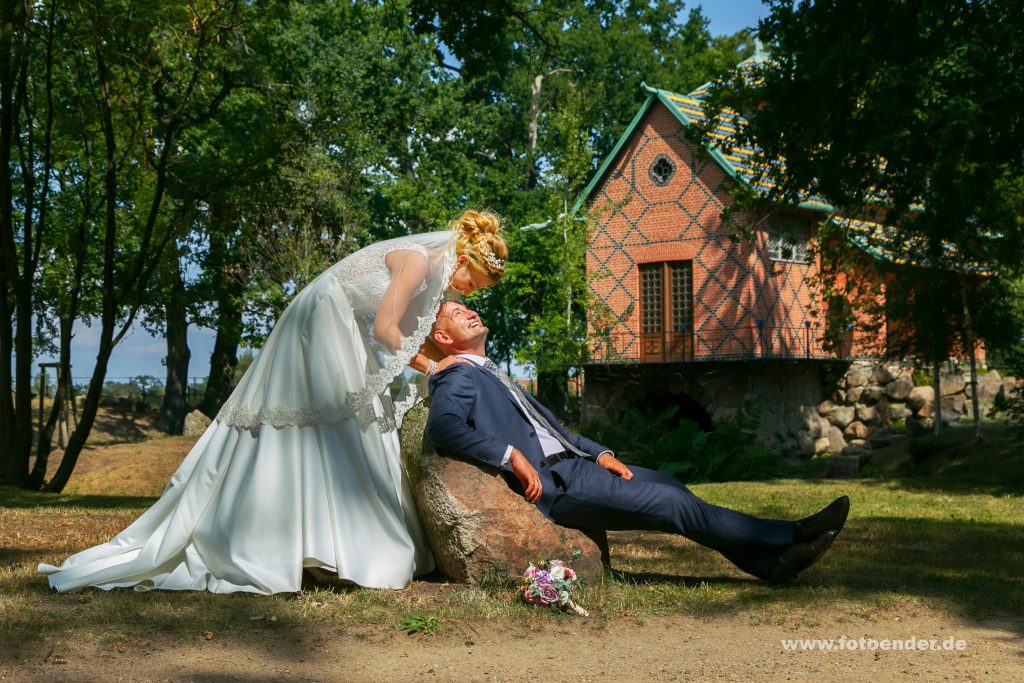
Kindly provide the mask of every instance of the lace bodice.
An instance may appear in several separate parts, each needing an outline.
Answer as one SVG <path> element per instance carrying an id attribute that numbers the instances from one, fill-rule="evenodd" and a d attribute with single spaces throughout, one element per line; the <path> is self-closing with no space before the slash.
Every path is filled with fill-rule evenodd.
<path id="1" fill-rule="evenodd" d="M 379 303 L 383 299 L 385 292 L 391 281 L 391 274 L 386 264 L 386 256 L 394 251 L 407 250 L 415 251 L 429 259 L 430 255 L 425 247 L 413 241 L 405 240 L 392 240 L 367 247 L 337 263 L 326 271 L 345 289 L 354 310 L 362 314 L 375 314 Z M 414 294 L 418 295 L 428 288 L 425 280 Z"/>

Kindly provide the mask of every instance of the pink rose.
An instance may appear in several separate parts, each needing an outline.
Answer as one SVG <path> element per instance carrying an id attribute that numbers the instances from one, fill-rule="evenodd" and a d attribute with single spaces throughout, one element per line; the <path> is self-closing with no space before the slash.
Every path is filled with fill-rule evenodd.
<path id="1" fill-rule="evenodd" d="M 537 605 L 542 604 L 541 600 L 538 596 L 534 595 L 530 586 L 527 586 L 523 591 L 524 601 L 528 604 L 533 605 Z"/>
<path id="2" fill-rule="evenodd" d="M 549 584 L 544 584 L 539 587 L 539 601 L 545 605 L 550 605 L 558 602 L 559 598 L 558 590 Z"/>
<path id="3" fill-rule="evenodd" d="M 525 573 L 525 577 L 529 579 L 534 579 L 537 575 L 540 570 L 535 566 L 531 563 L 528 567 Z"/>
<path id="4" fill-rule="evenodd" d="M 576 574 L 572 568 L 568 566 L 564 566 L 564 576 L 565 580 L 571 581 L 576 579 Z"/>

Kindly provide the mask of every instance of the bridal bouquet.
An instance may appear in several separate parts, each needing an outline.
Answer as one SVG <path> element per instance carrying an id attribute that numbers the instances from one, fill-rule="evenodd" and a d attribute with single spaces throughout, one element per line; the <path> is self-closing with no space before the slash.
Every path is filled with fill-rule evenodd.
<path id="1" fill-rule="evenodd" d="M 571 612 L 580 616 L 589 616 L 588 612 L 572 600 L 571 593 L 577 586 L 578 580 L 575 572 L 569 564 L 561 560 L 544 560 L 535 565 L 531 563 L 524 574 L 521 590 L 525 602 L 533 607 L 546 607 Z"/>

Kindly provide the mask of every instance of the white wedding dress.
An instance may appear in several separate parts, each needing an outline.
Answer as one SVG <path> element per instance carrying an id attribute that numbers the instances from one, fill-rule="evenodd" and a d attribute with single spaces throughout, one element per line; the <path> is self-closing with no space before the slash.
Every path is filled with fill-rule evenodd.
<path id="1" fill-rule="evenodd" d="M 175 472 L 159 500 L 130 526 L 107 543 L 76 553 L 59 567 L 39 565 L 54 589 L 63 592 L 88 587 L 267 593 L 299 591 L 304 567 L 320 567 L 364 587 L 401 588 L 433 566 L 402 467 L 397 430 L 402 412 L 416 397 L 405 367 L 428 334 L 454 267 L 454 239 L 451 232 L 418 235 L 374 244 L 342 260 L 303 289 L 284 312 L 258 356 L 215 419 Z M 382 301 L 393 274 L 384 259 L 395 250 L 413 250 L 427 258 L 427 276 L 406 300 Z M 374 317 L 390 305 L 401 313 L 402 346 L 390 350 L 376 341 L 372 333 Z M 400 403 L 391 398 L 395 389 L 404 396 Z"/>

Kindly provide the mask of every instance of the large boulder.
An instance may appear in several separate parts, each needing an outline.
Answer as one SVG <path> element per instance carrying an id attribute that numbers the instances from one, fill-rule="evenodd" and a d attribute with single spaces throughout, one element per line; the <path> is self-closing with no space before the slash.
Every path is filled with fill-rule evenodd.
<path id="1" fill-rule="evenodd" d="M 903 420 L 912 415 L 912 411 L 903 403 L 892 403 L 889 408 L 891 420 L 896 421 Z"/>
<path id="2" fill-rule="evenodd" d="M 593 584 L 601 581 L 604 563 L 608 561 L 607 539 L 605 531 L 584 532 L 559 526 L 548 520 L 532 505 L 510 489 L 502 477 L 475 462 L 438 454 L 424 437 L 427 409 L 422 403 L 405 415 L 401 432 L 402 455 L 409 475 L 421 521 L 438 566 L 445 575 L 455 581 L 476 584 L 486 580 L 507 580 L 520 576 L 530 563 L 543 559 L 570 559 L 577 549 L 583 554 L 571 563 L 579 576 Z"/>
<path id="3" fill-rule="evenodd" d="M 872 378 L 874 382 L 881 385 L 885 385 L 893 381 L 896 377 L 889 368 L 883 365 L 879 365 L 875 370 Z"/>
<path id="4" fill-rule="evenodd" d="M 877 384 L 872 384 L 867 386 L 866 386 L 860 398 L 860 402 L 869 405 L 873 405 L 879 401 L 883 397 L 884 393 L 883 387 Z"/>
<path id="5" fill-rule="evenodd" d="M 885 390 L 886 394 L 892 399 L 896 401 L 902 401 L 906 400 L 913 388 L 913 383 L 910 377 L 900 376 L 895 379 L 886 385 Z"/>
<path id="6" fill-rule="evenodd" d="M 796 450 L 797 455 L 804 456 L 813 456 L 816 452 L 816 439 L 805 433 L 800 433 L 795 436 Z"/>
<path id="7" fill-rule="evenodd" d="M 865 439 L 869 436 L 871 431 L 869 427 L 860 421 L 854 421 L 848 425 L 843 432 L 843 434 L 848 440 L 861 439 Z"/>
<path id="8" fill-rule="evenodd" d="M 182 436 L 197 438 L 203 435 L 211 424 L 212 420 L 199 410 L 194 410 L 185 416 Z"/>
<path id="9" fill-rule="evenodd" d="M 941 411 L 944 421 L 946 412 L 961 415 L 965 413 L 966 400 L 963 394 L 958 394 L 950 396 L 943 396 L 941 400 Z"/>
<path id="10" fill-rule="evenodd" d="M 838 427 L 834 426 L 828 430 L 827 436 L 829 441 L 829 451 L 833 453 L 841 453 L 847 444 L 842 431 Z"/>
<path id="11" fill-rule="evenodd" d="M 856 406 L 856 419 L 861 422 L 867 425 L 873 425 L 878 423 L 880 419 L 877 409 L 873 406 L 865 405 L 861 404 L 861 405 Z"/>
<path id="12" fill-rule="evenodd" d="M 850 368 L 846 374 L 845 378 L 847 387 L 854 387 L 866 385 L 871 377 L 871 373 L 863 367 L 856 366 Z"/>
<path id="13" fill-rule="evenodd" d="M 832 424 L 841 428 L 844 428 L 852 422 L 855 418 L 855 406 L 838 406 L 835 410 L 830 420 Z"/>
<path id="14" fill-rule="evenodd" d="M 978 377 L 978 397 L 980 401 L 991 404 L 997 397 L 1002 389 L 1003 379 L 997 371 L 994 370 Z"/>
<path id="15" fill-rule="evenodd" d="M 964 392 L 966 384 L 963 374 L 959 372 L 942 372 L 940 379 L 940 384 L 941 396 L 944 397 Z"/>
<path id="16" fill-rule="evenodd" d="M 926 416 L 931 414 L 932 404 L 934 401 L 934 389 L 930 386 L 916 386 L 911 391 L 907 399 L 907 405 L 917 416 Z"/>
<path id="17" fill-rule="evenodd" d="M 1015 395 L 1014 393 L 1022 380 L 1018 380 L 1013 378 L 1004 378 L 1002 384 L 1002 394 L 1004 398 L 1009 398 Z"/>

